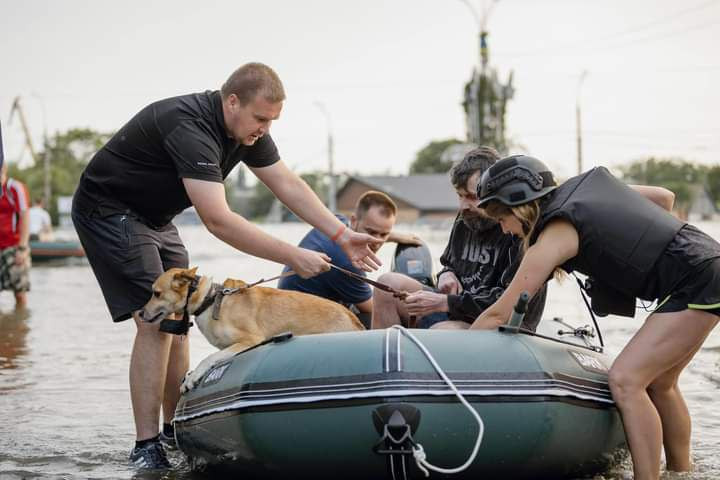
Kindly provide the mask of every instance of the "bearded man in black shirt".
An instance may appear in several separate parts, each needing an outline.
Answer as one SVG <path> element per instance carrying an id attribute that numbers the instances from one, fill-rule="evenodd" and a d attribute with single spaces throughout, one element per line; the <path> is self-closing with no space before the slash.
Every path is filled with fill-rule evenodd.
<path id="1" fill-rule="evenodd" d="M 352 231 L 326 209 L 307 184 L 285 166 L 269 133 L 271 123 L 279 117 L 286 96 L 281 81 L 272 69 L 260 63 L 249 63 L 235 71 L 219 91 L 209 91 L 166 99 L 148 105 L 123 126 L 93 158 L 83 173 L 73 201 L 73 221 L 115 323 L 134 317 L 137 328 L 130 364 L 130 387 L 137 438 L 129 460 L 140 468 L 167 468 L 169 464 L 159 439 L 171 446 L 174 441 L 171 422 L 179 395 L 179 388 L 189 365 L 188 338 L 164 333 L 160 322 L 146 323 L 139 318 L 138 312 L 152 295 L 152 282 L 164 271 L 172 267 L 188 268 L 188 254 L 171 219 L 192 204 L 210 233 L 241 251 L 289 266 L 301 277 L 308 278 L 328 270 L 330 258 L 323 253 L 297 247 L 269 235 L 228 208 L 223 181 L 236 164 L 243 162 L 284 203 L 303 219 L 337 243 L 357 268 L 375 270 L 380 263 L 370 247 L 379 241 L 368 235 Z M 165 425 L 160 435 L 158 425 L 161 406 Z"/>
<path id="2" fill-rule="evenodd" d="M 490 147 L 481 147 L 471 151 L 457 164 L 450 171 L 451 182 L 457 192 L 460 210 L 454 224 L 446 249 L 440 259 L 443 268 L 439 274 L 437 291 L 428 288 L 410 277 L 397 273 L 387 273 L 380 276 L 378 281 L 401 291 L 411 292 L 404 301 L 382 290 L 374 289 L 372 328 L 386 328 L 395 324 L 410 325 L 410 318 L 414 316 L 417 328 L 443 328 L 466 329 L 483 311 L 500 297 L 511 280 L 520 262 L 520 240 L 510 235 L 506 235 L 495 221 L 486 216 L 478 206 L 477 185 L 483 173 L 499 159 L 498 153 Z M 530 303 L 522 327 L 534 331 L 541 317 L 545 302 L 546 290 L 544 286 Z"/>

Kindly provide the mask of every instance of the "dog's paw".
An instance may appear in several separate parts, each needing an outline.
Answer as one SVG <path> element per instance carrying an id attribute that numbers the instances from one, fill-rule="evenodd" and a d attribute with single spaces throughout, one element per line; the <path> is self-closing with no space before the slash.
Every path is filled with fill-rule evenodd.
<path id="1" fill-rule="evenodd" d="M 196 385 L 199 379 L 200 378 L 195 375 L 195 371 L 188 371 L 185 376 L 182 384 L 180 388 L 180 393 L 183 394 L 195 388 Z"/>

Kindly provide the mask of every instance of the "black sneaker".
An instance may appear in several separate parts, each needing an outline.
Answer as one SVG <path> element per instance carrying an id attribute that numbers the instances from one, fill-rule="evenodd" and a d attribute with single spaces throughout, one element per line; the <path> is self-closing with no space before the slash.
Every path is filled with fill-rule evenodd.
<path id="1" fill-rule="evenodd" d="M 142 469 L 153 469 L 151 470 L 167 469 L 171 468 L 164 449 L 162 445 L 159 441 L 154 441 L 142 447 L 137 447 L 133 449 L 129 457 L 130 461 L 135 466 Z"/>
<path id="2" fill-rule="evenodd" d="M 165 433 L 161 431 L 159 435 L 159 440 L 162 444 L 167 450 L 176 450 L 177 448 L 177 444 L 174 436 L 169 436 L 165 434 Z"/>

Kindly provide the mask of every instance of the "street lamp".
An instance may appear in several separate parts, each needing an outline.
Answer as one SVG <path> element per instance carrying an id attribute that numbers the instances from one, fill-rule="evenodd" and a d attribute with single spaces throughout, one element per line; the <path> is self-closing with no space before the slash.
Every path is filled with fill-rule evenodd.
<path id="1" fill-rule="evenodd" d="M 583 170 L 582 159 L 582 140 L 581 117 L 580 94 L 582 85 L 588 73 L 585 69 L 581 73 L 578 81 L 576 97 L 576 134 L 577 156 L 577 175 L 581 174 Z"/>
<path id="2" fill-rule="evenodd" d="M 314 104 L 322 113 L 326 119 L 327 129 L 327 139 L 328 175 L 329 179 L 328 198 L 327 206 L 331 212 L 336 213 L 337 208 L 336 203 L 336 179 L 334 173 L 334 143 L 332 131 L 330 115 L 324 104 L 319 101 L 315 101 Z"/>

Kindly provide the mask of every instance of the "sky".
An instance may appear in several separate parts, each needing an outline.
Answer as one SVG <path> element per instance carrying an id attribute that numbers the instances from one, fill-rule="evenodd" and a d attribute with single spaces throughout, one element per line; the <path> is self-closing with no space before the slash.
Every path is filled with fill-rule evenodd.
<path id="1" fill-rule="evenodd" d="M 299 173 L 327 168 L 327 132 L 335 138 L 335 172 L 405 175 L 418 150 L 434 139 L 466 138 L 462 90 L 478 60 L 478 25 L 472 9 L 486 20 L 491 64 L 504 80 L 512 70 L 515 95 L 508 106 L 507 130 L 518 149 L 542 159 L 562 178 L 576 174 L 576 104 L 582 111 L 583 169 L 603 165 L 613 168 L 644 157 L 676 157 L 707 165 L 720 162 L 720 0 L 466 0 L 266 0 L 260 1 L 106 0 L 0 0 L 0 113 L 7 161 L 30 162 L 18 120 L 8 123 L 13 98 L 20 96 L 35 145 L 40 148 L 44 130 L 50 133 L 84 126 L 101 131 L 115 131 L 147 104 L 166 97 L 218 88 L 236 67 L 253 60 L 273 66 L 284 82 L 287 98 L 280 118 L 270 129 L 285 162 Z"/>

